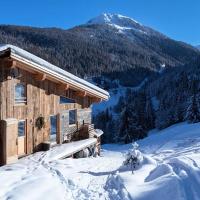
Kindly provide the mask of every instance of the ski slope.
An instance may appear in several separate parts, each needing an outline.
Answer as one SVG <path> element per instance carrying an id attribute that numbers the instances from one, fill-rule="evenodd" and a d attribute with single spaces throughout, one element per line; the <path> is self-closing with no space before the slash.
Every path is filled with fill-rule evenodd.
<path id="1" fill-rule="evenodd" d="M 181 123 L 160 131 L 154 130 L 149 133 L 149 137 L 138 142 L 140 150 L 143 154 L 144 159 L 138 169 L 132 174 L 128 166 L 123 166 L 124 154 L 130 149 L 132 145 L 107 144 L 103 146 L 101 157 L 94 158 L 72 159 L 57 160 L 51 159 L 50 152 L 40 152 L 20 160 L 18 163 L 5 166 L 0 168 L 0 200 L 8 199 L 19 200 L 27 199 L 31 200 L 47 198 L 49 200 L 59 199 L 74 200 L 131 200 L 129 199 L 139 200 L 200 200 L 200 123 L 193 124 Z"/>

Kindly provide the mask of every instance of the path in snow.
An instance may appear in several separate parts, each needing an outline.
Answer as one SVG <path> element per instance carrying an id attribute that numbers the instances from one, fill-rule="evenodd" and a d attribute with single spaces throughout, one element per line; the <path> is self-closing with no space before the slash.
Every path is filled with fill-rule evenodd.
<path id="1" fill-rule="evenodd" d="M 90 194 L 88 199 L 95 200 L 99 199 L 102 200 L 117 199 L 122 199 L 119 189 L 113 182 L 112 187 L 114 187 L 110 190 L 108 190 L 108 185 L 111 186 L 111 182 L 108 181 L 113 178 L 117 172 L 121 165 L 123 161 L 123 157 L 121 152 L 111 152 L 104 150 L 101 157 L 95 158 L 91 158 L 72 160 L 68 160 L 69 162 L 65 160 L 60 161 L 52 163 L 53 167 L 57 169 L 67 178 L 73 180 L 74 184 L 79 186 L 80 188 L 84 188 Z M 67 171 L 65 168 L 66 163 L 68 163 L 68 167 L 72 170 Z M 79 199 L 79 197 L 76 198 Z"/>

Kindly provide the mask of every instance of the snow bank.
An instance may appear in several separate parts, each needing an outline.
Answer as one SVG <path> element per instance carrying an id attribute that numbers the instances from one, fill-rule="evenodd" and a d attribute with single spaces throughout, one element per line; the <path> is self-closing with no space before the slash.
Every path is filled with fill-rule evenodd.
<path id="1" fill-rule="evenodd" d="M 125 187 L 121 178 L 118 174 L 118 173 L 114 175 L 110 175 L 107 180 L 105 188 L 108 192 L 109 190 L 110 199 L 117 200 L 131 200 L 131 198 L 126 188 Z"/>
<path id="2" fill-rule="evenodd" d="M 172 167 L 166 164 L 162 164 L 158 165 L 155 169 L 151 171 L 148 177 L 146 177 L 145 182 L 149 182 L 154 180 L 165 175 L 172 174 L 173 172 Z"/>
<path id="3" fill-rule="evenodd" d="M 17 200 L 20 199 L 42 199 L 46 198 L 50 199 L 85 200 L 130 200 L 128 199 L 140 200 L 200 200 L 200 194 L 200 123 L 192 124 L 181 123 L 161 131 L 154 132 L 147 138 L 138 142 L 140 146 L 138 150 L 141 152 L 143 158 L 140 167 L 131 174 L 130 169 L 122 167 L 124 159 L 124 153 L 131 150 L 132 146 L 131 144 L 124 145 L 114 144 L 103 145 L 103 149 L 101 157 L 94 158 L 72 159 L 68 159 L 56 160 L 62 156 L 62 151 L 57 148 L 48 152 L 39 152 L 22 159 L 17 163 L 12 165 L 7 165 L 0 168 L 0 199 L 4 200 L 9 199 Z"/>
<path id="4" fill-rule="evenodd" d="M 143 163 L 139 169 L 135 171 L 132 176 L 128 176 L 126 172 L 119 174 L 127 190 L 133 199 L 140 200 L 145 200 L 149 199 L 158 200 L 184 200 L 188 199 L 195 200 L 200 200 L 200 193 L 199 189 L 200 185 L 200 156 L 198 157 L 200 153 L 200 123 L 193 124 L 181 123 L 163 130 L 151 132 L 151 134 L 145 139 L 138 141 L 140 147 L 140 151 L 145 152 L 148 158 L 145 162 L 145 155 Z"/>

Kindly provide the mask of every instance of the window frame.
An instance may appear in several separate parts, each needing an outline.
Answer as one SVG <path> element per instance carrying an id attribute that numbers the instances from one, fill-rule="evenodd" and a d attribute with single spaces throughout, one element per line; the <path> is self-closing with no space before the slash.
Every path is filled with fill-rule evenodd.
<path id="1" fill-rule="evenodd" d="M 49 138 L 50 142 L 54 144 L 55 143 L 57 143 L 57 138 L 58 128 L 57 119 L 58 121 L 58 116 L 56 115 L 50 115 L 49 118 L 50 123 L 50 127 Z M 51 126 L 52 128 L 51 123 L 51 118 L 54 117 L 55 117 L 56 121 L 56 128 L 55 126 L 56 130 L 55 134 L 52 134 L 52 131 Z M 52 136 L 55 136 L 55 138 L 52 138 Z"/>
<path id="2" fill-rule="evenodd" d="M 25 105 L 27 102 L 27 85 L 24 83 L 18 82 L 20 83 L 15 83 L 14 86 L 14 99 L 15 105 Z M 24 97 L 20 98 L 16 98 L 16 91 L 17 85 L 23 86 L 24 90 Z"/>
<path id="3" fill-rule="evenodd" d="M 76 100 L 71 98 L 69 98 L 65 96 L 60 96 L 59 103 L 61 105 L 65 104 L 63 105 L 68 104 L 75 104 L 76 102 Z M 69 99 L 70 100 L 74 102 L 62 103 L 61 102 L 61 98 Z"/>
<path id="4" fill-rule="evenodd" d="M 77 124 L 77 109 L 70 109 L 69 112 L 69 126 L 73 126 Z M 70 123 L 70 111 L 74 111 L 75 113 L 74 123 Z"/>

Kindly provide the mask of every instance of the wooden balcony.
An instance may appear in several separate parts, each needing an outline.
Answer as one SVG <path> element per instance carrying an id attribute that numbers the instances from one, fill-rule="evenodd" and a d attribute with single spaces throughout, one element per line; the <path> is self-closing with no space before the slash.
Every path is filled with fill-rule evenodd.
<path id="1" fill-rule="evenodd" d="M 70 127 L 71 130 L 64 136 L 64 142 L 66 142 L 77 141 L 86 139 L 90 138 L 94 138 L 94 124 L 90 124 L 84 123 L 86 124 L 78 125 L 78 124 L 73 127 Z"/>

